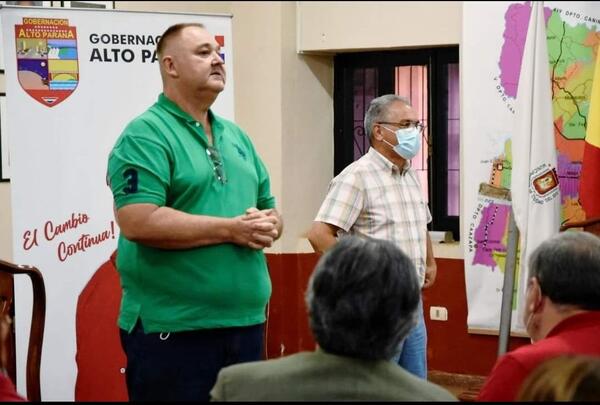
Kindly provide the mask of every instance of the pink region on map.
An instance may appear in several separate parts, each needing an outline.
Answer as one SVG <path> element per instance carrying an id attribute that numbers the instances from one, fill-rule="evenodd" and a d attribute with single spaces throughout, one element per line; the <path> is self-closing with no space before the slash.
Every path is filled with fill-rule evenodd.
<path id="1" fill-rule="evenodd" d="M 559 152 L 557 161 L 558 165 L 557 171 L 559 178 L 559 185 L 561 196 L 561 204 L 565 205 L 567 198 L 577 199 L 579 192 L 579 179 L 581 171 L 581 162 L 572 162 L 569 157 Z"/>
<path id="2" fill-rule="evenodd" d="M 507 220 L 510 208 L 508 205 L 491 203 L 482 210 L 480 223 L 475 231 L 474 237 L 476 244 L 475 254 L 473 260 L 473 264 L 479 264 L 491 267 L 493 271 L 497 265 L 493 257 L 493 252 L 506 252 L 507 249 L 502 240 L 504 237 L 507 224 Z"/>
<path id="3" fill-rule="evenodd" d="M 513 98 L 516 98 L 522 58 L 531 11 L 530 1 L 522 4 L 513 4 L 508 7 L 505 17 L 504 42 L 502 48 L 499 62 L 500 72 L 500 81 L 506 95 Z M 544 12 L 545 22 L 547 23 L 552 13 L 552 9 L 545 7 Z"/>

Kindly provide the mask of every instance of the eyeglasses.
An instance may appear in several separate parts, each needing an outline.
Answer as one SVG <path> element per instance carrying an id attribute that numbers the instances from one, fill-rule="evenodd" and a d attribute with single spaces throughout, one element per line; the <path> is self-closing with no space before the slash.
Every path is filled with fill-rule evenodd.
<path id="1" fill-rule="evenodd" d="M 206 152 L 210 159 L 212 163 L 215 176 L 217 180 L 224 184 L 227 182 L 226 174 L 225 174 L 223 162 L 220 154 L 218 150 L 211 146 L 206 147 Z"/>
<path id="2" fill-rule="evenodd" d="M 424 127 L 424 123 L 423 125 L 420 121 L 402 120 L 404 121 L 396 122 L 377 122 L 377 124 L 384 124 L 393 125 L 401 129 L 416 128 L 419 132 L 423 131 Z"/>

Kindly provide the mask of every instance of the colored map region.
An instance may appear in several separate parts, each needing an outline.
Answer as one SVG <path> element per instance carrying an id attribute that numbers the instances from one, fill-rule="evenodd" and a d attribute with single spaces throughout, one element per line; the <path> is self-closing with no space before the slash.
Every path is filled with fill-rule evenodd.
<path id="1" fill-rule="evenodd" d="M 490 185 L 497 187 L 501 187 L 509 189 L 511 184 L 512 159 L 511 148 L 511 140 L 507 140 L 505 143 L 504 152 L 499 156 L 494 158 L 492 162 L 490 181 Z"/>
<path id="2" fill-rule="evenodd" d="M 557 8 L 553 10 L 546 6 L 544 13 L 546 23 L 550 69 L 552 84 L 554 125 L 558 160 L 557 171 L 559 178 L 562 208 L 561 217 L 563 222 L 585 219 L 585 213 L 579 204 L 579 180 L 583 156 L 583 150 L 596 50 L 600 42 L 600 27 L 596 24 L 591 24 L 588 19 L 570 11 Z M 531 3 L 510 3 L 505 13 L 504 39 L 499 58 L 499 79 L 503 92 L 503 96 L 514 99 L 517 93 L 523 51 L 531 9 Z M 510 182 L 499 184 L 493 169 L 490 184 L 509 188 Z M 581 23 L 569 23 L 566 17 L 577 15 Z"/>
<path id="3" fill-rule="evenodd" d="M 511 224 L 511 186 L 518 180 L 529 181 L 531 204 L 542 204 L 560 191 L 561 218 L 562 224 L 586 220 L 586 214 L 580 203 L 582 196 L 595 189 L 582 189 L 581 174 L 587 172 L 583 158 L 588 119 L 595 64 L 600 58 L 600 2 L 576 2 L 558 1 L 539 3 L 523 0 L 509 0 L 500 2 L 463 2 L 462 70 L 468 79 L 460 83 L 463 96 L 462 111 L 468 119 L 464 120 L 461 135 L 465 151 L 463 182 L 465 187 L 461 215 L 468 308 L 467 327 L 479 330 L 497 330 L 499 322 L 498 310 L 502 303 L 505 270 L 512 269 L 513 254 L 519 260 L 519 242 L 512 239 Z M 525 122 L 517 122 L 521 107 L 521 102 L 531 102 L 530 107 L 536 108 L 535 99 L 517 100 L 517 96 L 522 97 L 526 79 L 519 82 L 522 64 L 528 56 L 524 54 L 533 4 L 541 4 L 536 12 L 540 25 L 535 28 L 546 28 L 548 60 L 543 62 L 543 69 L 548 69 L 547 90 L 551 95 L 552 109 L 543 141 L 548 145 L 555 141 L 557 161 L 552 171 L 547 171 L 547 165 L 542 163 L 529 168 L 529 177 L 513 176 L 512 172 L 517 153 L 515 147 L 518 139 L 514 127 Z M 526 304 L 525 294 L 527 265 L 517 262 L 514 272 L 511 332 L 524 332 L 522 317 Z M 528 225 L 529 236 L 538 232 L 545 219 L 538 219 Z M 535 156 L 541 143 L 531 145 L 530 153 Z M 516 253 L 512 242 L 517 242 Z M 536 214 L 535 205 L 529 204 Z"/>
<path id="4" fill-rule="evenodd" d="M 498 265 L 497 259 L 498 255 L 505 256 L 507 249 L 506 236 L 507 232 L 508 216 L 511 206 L 507 203 L 503 204 L 488 200 L 483 206 L 481 213 L 479 224 L 475 230 L 474 234 L 475 248 L 475 253 L 472 264 L 479 264 L 490 267 L 493 271 Z"/>
<path id="5" fill-rule="evenodd" d="M 563 21 L 559 12 L 554 12 L 548 22 L 547 31 L 549 58 L 551 72 L 555 128 L 559 135 L 569 140 L 585 139 L 586 118 L 588 114 L 589 103 L 595 58 L 594 50 L 600 42 L 600 38 L 595 25 L 590 28 L 583 23 L 572 26 Z M 581 161 L 582 155 L 570 156 Z"/>
<path id="6" fill-rule="evenodd" d="M 472 265 L 480 264 L 488 267 L 493 271 L 497 268 L 504 271 L 507 248 L 508 216 L 510 212 L 510 202 L 508 198 L 508 190 L 510 189 L 512 166 L 511 139 L 504 141 L 503 151 L 491 160 L 489 184 L 484 183 L 480 185 L 477 208 L 475 226 L 470 235 L 470 247 L 474 252 Z M 503 200 L 502 195 L 506 196 Z"/>
<path id="7" fill-rule="evenodd" d="M 505 28 L 503 36 L 504 40 L 501 51 L 499 63 L 500 71 L 500 82 L 504 89 L 505 94 L 510 97 L 516 98 L 523 52 L 531 10 L 531 6 L 529 2 L 518 4 L 511 4 L 508 8 L 505 14 Z M 547 23 L 552 13 L 551 9 L 544 7 L 544 16 Z"/>

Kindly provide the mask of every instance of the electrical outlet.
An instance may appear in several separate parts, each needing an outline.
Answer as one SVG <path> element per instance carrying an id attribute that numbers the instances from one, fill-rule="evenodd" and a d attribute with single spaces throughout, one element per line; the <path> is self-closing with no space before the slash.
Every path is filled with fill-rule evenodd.
<path id="1" fill-rule="evenodd" d="M 432 320 L 447 321 L 448 319 L 448 313 L 447 308 L 443 307 L 432 306 L 431 308 L 430 306 L 430 319 Z"/>

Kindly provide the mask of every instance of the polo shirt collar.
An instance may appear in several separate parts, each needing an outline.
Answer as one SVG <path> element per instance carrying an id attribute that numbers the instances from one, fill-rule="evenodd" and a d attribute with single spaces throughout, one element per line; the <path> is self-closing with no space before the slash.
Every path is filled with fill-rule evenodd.
<path id="1" fill-rule="evenodd" d="M 172 114 L 179 117 L 186 122 L 191 125 L 195 125 L 197 121 L 190 115 L 181 109 L 176 103 L 171 100 L 163 93 L 158 96 L 157 104 Z M 213 135 L 220 138 L 224 128 L 221 118 L 214 114 L 210 108 L 208 111 L 209 122 L 211 122 L 211 127 L 213 131 Z"/>
<path id="2" fill-rule="evenodd" d="M 566 330 L 585 328 L 592 326 L 596 326 L 600 324 L 600 311 L 588 311 L 577 314 L 569 317 L 565 319 L 559 323 L 548 333 L 547 337 L 555 336 L 561 333 Z"/>
<path id="3" fill-rule="evenodd" d="M 379 168 L 383 170 L 388 171 L 392 174 L 397 172 L 401 175 L 403 175 L 409 170 L 411 161 L 407 160 L 403 168 L 400 168 L 384 156 L 374 148 L 371 146 L 367 154 L 372 162 Z"/>

